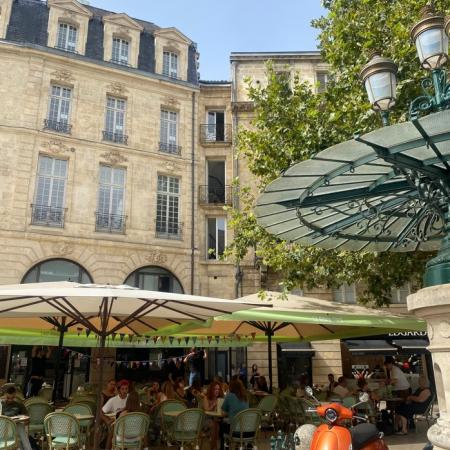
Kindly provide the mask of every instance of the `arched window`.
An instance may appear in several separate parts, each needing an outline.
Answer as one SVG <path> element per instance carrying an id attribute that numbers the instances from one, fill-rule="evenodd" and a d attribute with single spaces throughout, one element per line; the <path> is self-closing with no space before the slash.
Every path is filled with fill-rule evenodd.
<path id="1" fill-rule="evenodd" d="M 147 290 L 176 293 L 185 293 L 178 279 L 170 272 L 162 268 L 154 266 L 147 266 L 137 270 L 127 277 L 125 284 Z"/>
<path id="2" fill-rule="evenodd" d="M 33 268 L 28 271 L 22 280 L 22 283 L 51 282 L 60 281 L 69 281 L 81 283 L 92 283 L 93 281 L 90 275 L 83 267 L 76 263 L 65 259 L 52 259 L 36 264 Z"/>

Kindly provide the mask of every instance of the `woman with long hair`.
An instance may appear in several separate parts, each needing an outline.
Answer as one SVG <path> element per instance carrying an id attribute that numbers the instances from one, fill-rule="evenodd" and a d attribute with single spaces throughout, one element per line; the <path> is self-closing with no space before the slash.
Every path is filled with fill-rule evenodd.
<path id="1" fill-rule="evenodd" d="M 124 409 L 120 414 L 120 416 L 133 412 L 142 412 L 139 396 L 139 395 L 136 391 L 132 391 L 128 396 L 126 402 L 126 404 Z"/>
<path id="2" fill-rule="evenodd" d="M 221 385 L 218 381 L 212 381 L 209 386 L 206 394 L 203 399 L 203 409 L 206 411 L 218 411 L 218 407 L 219 403 L 218 400 L 224 396 Z M 219 433 L 219 422 L 214 418 L 209 418 L 209 426 L 211 434 L 211 450 L 216 450 Z"/>
<path id="3" fill-rule="evenodd" d="M 230 420 L 239 412 L 245 409 L 249 408 L 248 398 L 246 390 L 241 380 L 237 379 L 232 379 L 229 386 L 229 393 L 225 397 L 224 402 L 222 406 L 222 413 L 227 416 L 228 416 Z"/>

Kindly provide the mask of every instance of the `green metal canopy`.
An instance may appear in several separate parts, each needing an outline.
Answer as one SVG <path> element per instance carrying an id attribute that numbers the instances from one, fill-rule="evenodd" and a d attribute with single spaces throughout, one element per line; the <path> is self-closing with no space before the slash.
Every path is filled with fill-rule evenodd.
<path id="1" fill-rule="evenodd" d="M 393 251 L 434 250 L 439 248 L 445 230 L 444 223 L 448 210 L 450 187 L 450 111 L 446 110 L 407 122 L 385 127 L 333 146 L 319 153 L 309 160 L 295 164 L 285 171 L 282 176 L 269 184 L 257 200 L 256 213 L 258 223 L 270 233 L 286 241 L 318 246 L 331 249 L 377 251 Z"/>

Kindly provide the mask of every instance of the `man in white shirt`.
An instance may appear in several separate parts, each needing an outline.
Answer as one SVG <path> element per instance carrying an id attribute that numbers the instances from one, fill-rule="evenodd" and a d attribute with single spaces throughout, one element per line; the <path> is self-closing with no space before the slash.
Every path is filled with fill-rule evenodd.
<path id="1" fill-rule="evenodd" d="M 111 398 L 106 402 L 102 409 L 102 411 L 105 415 L 110 414 L 116 414 L 121 411 L 125 409 L 125 407 L 128 395 L 129 386 L 129 382 L 127 380 L 123 380 L 118 383 L 118 395 Z M 115 418 L 110 420 L 112 421 L 116 419 Z"/>
<path id="2" fill-rule="evenodd" d="M 347 387 L 347 379 L 343 376 L 342 376 L 338 378 L 338 383 L 334 388 L 332 392 L 336 395 L 342 399 L 343 398 L 347 397 L 351 394 Z"/>
<path id="3" fill-rule="evenodd" d="M 410 392 L 410 384 L 407 379 L 405 374 L 394 362 L 393 356 L 387 356 L 384 363 L 387 373 L 386 384 L 391 384 L 393 387 L 393 394 L 398 397 L 406 399 Z"/>

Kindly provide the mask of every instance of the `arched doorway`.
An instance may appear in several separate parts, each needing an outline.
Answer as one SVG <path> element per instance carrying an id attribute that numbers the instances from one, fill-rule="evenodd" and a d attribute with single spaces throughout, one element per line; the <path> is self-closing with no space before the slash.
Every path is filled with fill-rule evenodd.
<path id="1" fill-rule="evenodd" d="M 30 269 L 25 275 L 22 280 L 22 283 L 52 282 L 61 281 L 69 281 L 81 283 L 92 283 L 93 281 L 89 273 L 80 265 L 72 261 L 64 259 L 50 259 L 37 264 Z"/>
<path id="2" fill-rule="evenodd" d="M 166 292 L 179 293 L 183 294 L 184 292 L 183 288 L 177 277 L 167 270 L 157 266 L 147 266 L 139 269 L 130 274 L 125 281 L 125 284 L 147 290 Z"/>

